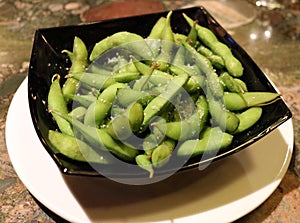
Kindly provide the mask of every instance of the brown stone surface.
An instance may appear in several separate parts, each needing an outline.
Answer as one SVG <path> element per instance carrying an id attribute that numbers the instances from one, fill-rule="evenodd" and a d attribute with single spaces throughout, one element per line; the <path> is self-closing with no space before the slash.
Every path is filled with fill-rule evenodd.
<path id="1" fill-rule="evenodd" d="M 87 22 L 99 21 L 107 19 L 118 18 L 142 14 L 164 11 L 165 9 L 164 5 L 158 0 L 122 0 L 124 1 L 120 1 L 108 3 L 104 5 L 97 6 L 90 9 L 83 13 L 81 16 L 82 21 Z"/>

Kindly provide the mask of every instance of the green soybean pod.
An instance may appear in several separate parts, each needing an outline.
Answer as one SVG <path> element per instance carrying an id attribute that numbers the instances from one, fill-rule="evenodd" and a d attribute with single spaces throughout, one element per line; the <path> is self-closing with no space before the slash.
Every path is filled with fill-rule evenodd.
<path id="1" fill-rule="evenodd" d="M 215 123 L 223 130 L 227 130 L 225 131 L 230 133 L 234 132 L 238 127 L 239 123 L 239 119 L 236 115 L 236 114 L 226 109 L 224 103 L 223 105 L 223 100 L 219 99 L 218 100 L 208 95 L 207 94 L 208 98 L 209 111 L 212 117 L 213 124 L 214 123 Z"/>
<path id="2" fill-rule="evenodd" d="M 247 86 L 245 82 L 238 78 L 234 78 L 234 80 L 236 83 L 236 84 L 240 86 L 240 87 L 243 91 L 243 93 L 246 92 L 248 92 L 248 90 Z"/>
<path id="3" fill-rule="evenodd" d="M 77 93 L 76 92 L 79 88 L 79 81 L 77 79 L 69 77 L 65 82 L 62 87 L 62 91 L 64 96 L 65 96 L 65 100 L 68 102 L 71 100 L 65 95 L 69 95 Z"/>
<path id="4" fill-rule="evenodd" d="M 94 126 L 99 126 L 108 114 L 111 108 L 116 96 L 117 91 L 119 88 L 123 88 L 127 87 L 127 85 L 123 83 L 116 83 L 112 85 L 111 85 L 104 90 L 103 91 L 97 99 L 97 100 L 90 105 L 87 110 L 84 120 L 84 124 Z"/>
<path id="5" fill-rule="evenodd" d="M 186 42 L 187 38 L 188 38 L 187 35 L 185 35 L 181 33 L 173 33 L 174 38 L 174 42 L 178 44 L 183 44 L 181 43 Z"/>
<path id="6" fill-rule="evenodd" d="M 231 51 L 229 47 L 223 43 L 219 41 L 213 32 L 207 28 L 199 25 L 198 23 L 196 27 L 198 34 L 199 39 L 216 54 L 222 57 L 225 63 L 225 66 L 228 71 L 231 75 L 235 77 L 239 77 L 243 75 L 243 67 L 240 61 L 236 58 L 234 56 Z M 183 14 L 184 17 L 191 27 L 193 26 L 194 22 L 194 21 L 185 14 Z"/>
<path id="7" fill-rule="evenodd" d="M 195 59 L 195 62 L 201 71 L 203 71 L 204 74 L 208 74 L 215 71 L 211 63 L 208 59 L 208 58 L 204 56 L 199 53 L 198 53 L 196 49 L 190 45 L 184 42 L 183 45 L 186 49 L 188 54 L 192 55 Z"/>
<path id="8" fill-rule="evenodd" d="M 54 113 L 58 115 L 63 118 L 70 123 L 72 123 L 74 129 L 75 131 L 80 133 L 89 144 L 96 148 L 101 150 L 108 151 L 114 154 L 118 157 L 124 160 L 129 161 L 133 161 L 135 157 L 138 153 L 138 150 L 134 148 L 125 145 L 116 141 L 108 134 L 107 129 L 100 129 L 92 126 L 86 125 L 79 121 L 67 115 L 58 112 L 52 111 Z"/>
<path id="9" fill-rule="evenodd" d="M 74 160 L 84 162 L 91 162 L 96 163 L 107 164 L 111 163 L 111 160 L 104 154 L 99 153 L 99 151 L 96 152 L 96 151 L 89 146 L 89 145 L 75 137 L 67 135 L 57 131 L 50 130 L 48 133 L 48 137 L 51 147 L 53 147 L 57 152 L 62 154 Z"/>
<path id="10" fill-rule="evenodd" d="M 231 51 L 228 46 L 223 43 L 219 42 L 215 42 L 211 47 L 211 50 L 216 54 L 222 57 L 225 63 L 225 66 L 228 71 L 232 76 L 237 77 L 241 77 L 243 74 L 243 67 L 241 63 L 238 59 L 234 57 Z"/>
<path id="11" fill-rule="evenodd" d="M 239 114 L 237 114 L 238 117 L 240 121 L 238 128 L 235 130 L 234 134 L 242 132 L 248 129 L 256 123 L 260 118 L 262 114 L 262 108 L 260 107 L 251 107 Z"/>
<path id="12" fill-rule="evenodd" d="M 202 45 L 201 45 L 197 47 L 197 51 L 201 54 L 207 57 L 211 62 L 213 66 L 214 67 L 218 69 L 220 69 L 224 68 L 225 64 L 223 58 L 215 54 L 209 49 L 206 47 Z"/>
<path id="13" fill-rule="evenodd" d="M 189 77 L 187 81 L 183 87 L 188 93 L 192 93 L 199 92 L 200 89 L 203 88 L 205 80 L 204 76 L 201 73 L 197 66 L 191 66 L 181 65 L 175 66 L 177 65 L 171 65 L 170 68 L 171 73 L 172 73 L 175 75 L 179 75 L 183 73 L 185 73 L 189 75 Z"/>
<path id="14" fill-rule="evenodd" d="M 97 100 L 97 97 L 91 94 L 82 95 L 76 94 L 74 95 L 66 94 L 64 95 L 68 100 L 72 100 L 73 102 L 77 102 L 81 105 L 85 107 L 88 107 L 89 105 Z"/>
<path id="15" fill-rule="evenodd" d="M 82 121 L 84 118 L 86 112 L 86 108 L 82 106 L 80 106 L 75 108 L 71 111 L 70 111 L 68 115 L 70 115 L 72 117 Z"/>
<path id="16" fill-rule="evenodd" d="M 108 124 L 107 129 L 108 134 L 112 137 L 117 140 L 124 140 L 130 137 L 133 133 L 127 116 L 122 114 L 112 119 L 110 123 Z"/>
<path id="17" fill-rule="evenodd" d="M 188 78 L 188 75 L 184 74 L 183 74 L 179 76 L 175 76 L 167 87 L 166 91 L 164 92 L 163 92 L 152 100 L 150 102 L 146 107 L 144 110 L 144 119 L 142 124 L 142 128 L 144 128 L 148 125 L 150 121 L 155 115 L 159 114 L 162 110 L 176 94 L 182 87 L 186 82 Z"/>
<path id="18" fill-rule="evenodd" d="M 197 43 L 198 35 L 196 28 L 196 24 L 198 23 L 197 19 L 195 22 L 194 20 L 194 23 L 189 32 L 187 37 L 186 42 L 192 46 L 195 47 Z"/>
<path id="19" fill-rule="evenodd" d="M 133 132 L 137 132 L 139 130 L 144 118 L 144 114 L 143 107 L 140 103 L 136 102 L 135 102 L 129 106 L 125 111 L 125 113 L 128 118 L 131 128 Z"/>
<path id="20" fill-rule="evenodd" d="M 161 35 L 161 46 L 160 53 L 156 58 L 157 63 L 159 64 L 158 69 L 166 72 L 172 59 L 172 51 L 174 44 L 174 36 L 171 25 L 171 19 L 172 11 L 169 11 L 166 17 L 165 25 Z"/>
<path id="21" fill-rule="evenodd" d="M 147 135 L 145 139 L 143 141 L 143 146 L 142 144 L 143 150 L 144 150 L 146 155 L 150 157 L 151 157 L 151 155 L 155 147 L 156 148 L 158 146 L 159 142 L 159 138 L 156 134 L 152 132 L 151 134 Z"/>
<path id="22" fill-rule="evenodd" d="M 165 128 L 166 130 L 165 135 L 171 139 L 176 140 L 180 140 L 180 141 L 188 139 L 195 138 L 199 136 L 200 125 L 199 120 L 196 118 L 197 116 L 196 112 L 191 118 L 184 120 L 180 121 L 168 122 L 161 125 L 165 125 L 165 127 L 158 125 L 158 128 Z"/>
<path id="23" fill-rule="evenodd" d="M 225 106 L 228 110 L 235 111 L 246 109 L 246 108 L 256 106 L 261 106 L 266 105 L 272 103 L 277 100 L 280 96 L 280 94 L 272 92 L 246 92 L 242 94 L 238 93 L 230 92 L 225 92 L 224 95 L 224 102 Z"/>
<path id="24" fill-rule="evenodd" d="M 107 130 L 110 135 L 115 139 L 120 140 L 124 140 L 130 137 L 133 133 L 138 131 L 143 120 L 143 109 L 142 105 L 136 102 L 135 102 L 129 106 L 122 114 L 115 117 L 114 117 L 108 125 Z"/>
<path id="25" fill-rule="evenodd" d="M 164 142 L 166 143 L 162 143 L 153 150 L 151 157 L 151 159 L 153 167 L 158 168 L 159 168 L 165 165 L 169 160 L 171 156 L 174 149 L 175 144 L 171 142 Z"/>
<path id="26" fill-rule="evenodd" d="M 89 64 L 88 57 L 88 52 L 86 46 L 82 40 L 80 38 L 76 36 L 74 39 L 73 46 L 73 50 L 72 52 L 68 50 L 63 50 L 62 53 L 67 53 L 72 63 L 69 72 L 71 73 L 84 72 L 86 68 L 87 68 Z M 64 84 L 62 88 L 63 94 L 74 94 L 77 90 L 79 86 L 78 81 L 72 78 L 68 78 Z"/>
<path id="27" fill-rule="evenodd" d="M 134 102 L 139 102 L 142 104 L 147 104 L 149 99 L 150 100 L 152 99 L 156 96 L 149 93 L 151 92 L 146 91 L 142 91 L 136 90 L 129 88 L 122 88 L 118 89 L 116 94 L 116 98 L 121 105 L 125 107 L 126 107 L 133 103 Z M 145 99 L 146 103 L 142 103 Z"/>
<path id="28" fill-rule="evenodd" d="M 242 93 L 246 92 L 245 91 L 245 87 L 241 82 L 237 81 L 236 82 L 237 78 L 234 78 L 226 72 L 223 72 L 219 77 L 221 82 L 222 82 L 227 90 L 231 92 Z"/>
<path id="29" fill-rule="evenodd" d="M 196 108 L 194 113 L 188 118 L 184 120 L 177 121 L 165 123 L 165 132 L 166 136 L 172 139 L 177 140 L 184 140 L 194 138 L 198 138 L 200 133 L 204 128 L 208 119 L 209 112 L 208 105 L 208 104 L 205 97 L 201 95 L 202 96 L 199 96 L 196 102 Z"/>
<path id="30" fill-rule="evenodd" d="M 152 55 L 151 50 L 147 44 L 144 38 L 137 34 L 125 31 L 121 31 L 119 32 L 112 34 L 114 35 L 109 36 L 95 44 L 94 48 L 93 48 L 89 58 L 91 62 L 95 60 L 105 52 L 115 47 L 120 46 L 124 47 L 130 51 L 135 53 L 145 59 L 150 58 L 151 58 Z"/>
<path id="31" fill-rule="evenodd" d="M 54 110 L 61 112 L 59 113 L 68 114 L 68 111 L 69 113 L 67 106 L 62 90 L 60 84 L 60 76 L 57 74 L 52 77 L 52 81 L 48 94 L 48 109 L 50 112 Z M 57 124 L 60 131 L 68 135 L 74 136 L 71 124 L 69 123 L 64 119 L 57 115 L 53 113 L 52 114 L 52 115 Z"/>
<path id="32" fill-rule="evenodd" d="M 184 141 L 179 147 L 177 151 L 177 155 L 180 156 L 190 156 L 192 157 L 203 154 L 205 152 L 216 151 L 223 149 L 227 147 L 231 144 L 233 139 L 233 135 L 227 133 L 222 131 L 219 127 L 207 127 L 203 133 L 200 139 L 196 140 L 195 139 L 189 140 Z"/>
<path id="33" fill-rule="evenodd" d="M 117 82 L 124 83 L 128 83 L 134 80 L 135 80 L 140 77 L 140 73 L 138 72 L 121 72 L 119 73 L 113 74 L 112 78 Z"/>
<path id="34" fill-rule="evenodd" d="M 154 174 L 154 170 L 152 164 L 152 163 L 148 155 L 144 154 L 140 154 L 135 157 L 135 160 L 138 166 L 145 170 L 149 172 L 149 178 L 152 178 Z"/>
<path id="35" fill-rule="evenodd" d="M 186 57 L 185 59 L 186 49 L 182 46 L 180 46 L 177 51 L 173 59 L 171 64 L 173 64 L 169 67 L 174 66 L 181 66 L 185 64 Z M 182 43 L 179 44 L 182 45 Z"/>
<path id="36" fill-rule="evenodd" d="M 65 77 L 70 77 L 74 78 L 80 82 L 80 83 L 84 83 L 89 86 L 97 89 L 102 90 L 115 83 L 117 82 L 112 78 L 112 75 L 100 75 L 95 73 L 85 72 L 79 72 L 77 73 L 69 74 Z"/>
<path id="37" fill-rule="evenodd" d="M 99 138 L 102 145 L 109 151 L 114 154 L 118 157 L 124 160 L 129 161 L 134 161 L 135 158 L 138 154 L 138 150 L 134 148 L 130 147 L 115 140 L 108 134 L 106 129 L 97 129 L 98 135 Z"/>
<path id="38" fill-rule="evenodd" d="M 197 100 L 196 103 L 196 110 L 200 124 L 199 122 L 199 132 L 201 132 L 204 128 L 205 127 L 207 122 L 208 122 L 209 111 L 209 107 L 206 97 L 202 95 L 200 95 Z"/>
<path id="39" fill-rule="evenodd" d="M 150 33 L 147 38 L 150 39 L 160 39 L 161 37 L 161 35 L 165 26 L 166 20 L 166 18 L 164 17 L 160 17 L 156 22 L 152 28 L 150 32 Z"/>

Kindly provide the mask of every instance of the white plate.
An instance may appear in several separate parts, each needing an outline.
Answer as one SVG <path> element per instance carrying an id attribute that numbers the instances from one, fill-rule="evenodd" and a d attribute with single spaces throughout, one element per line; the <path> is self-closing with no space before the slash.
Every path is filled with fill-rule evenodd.
<path id="1" fill-rule="evenodd" d="M 144 186 L 130 186 L 99 178 L 68 176 L 61 174 L 54 162 L 43 147 L 36 134 L 31 120 L 27 96 L 27 78 L 15 94 L 9 109 L 6 125 L 6 139 L 8 151 L 13 165 L 19 177 L 34 197 L 56 214 L 71 222 L 170 222 L 174 223 L 185 222 L 231 222 L 243 216 L 253 210 L 269 197 L 279 184 L 287 169 L 292 155 L 293 145 L 293 130 L 292 121 L 289 120 L 260 141 L 237 153 L 214 163 L 203 171 L 197 170 L 183 172 L 158 183 Z"/>

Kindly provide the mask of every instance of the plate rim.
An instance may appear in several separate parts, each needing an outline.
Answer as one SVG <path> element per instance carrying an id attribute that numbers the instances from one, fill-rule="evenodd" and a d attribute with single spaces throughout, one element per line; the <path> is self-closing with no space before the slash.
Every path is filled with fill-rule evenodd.
<path id="1" fill-rule="evenodd" d="M 244 209 L 242 215 L 240 210 L 239 212 L 232 216 L 220 219 L 218 222 L 231 221 L 235 220 L 247 214 L 256 208 L 268 198 L 278 186 L 286 172 L 292 156 L 294 139 L 294 135 L 292 119 L 290 119 L 278 128 L 279 131 L 288 130 L 288 133 L 282 135 L 287 144 L 287 151 L 285 159 L 278 174 L 278 178 L 270 184 L 263 187 L 259 190 L 254 192 L 243 198 L 236 200 L 230 204 L 226 204 L 222 206 L 196 214 L 176 219 L 173 219 L 173 222 L 186 222 L 186 220 L 191 220 L 195 221 L 199 216 L 205 214 L 209 217 L 213 217 L 216 212 L 225 214 L 228 210 L 228 206 L 237 206 L 241 209 L 240 201 L 251 199 L 254 201 L 245 207 L 241 207 Z M 76 212 L 77 216 L 74 216 L 74 211 L 72 214 L 65 210 L 58 210 L 56 205 L 47 203 L 47 196 L 38 193 L 39 189 L 30 183 L 22 173 L 21 164 L 16 163 L 15 151 L 13 147 L 17 140 L 12 140 L 11 135 L 15 132 L 12 125 L 14 122 L 14 109 L 19 106 L 20 100 L 22 97 L 26 97 L 27 83 L 27 76 L 18 89 L 12 101 L 8 111 L 6 125 L 6 139 L 7 149 L 14 168 L 21 180 L 34 197 L 38 199 L 42 203 L 52 211 L 67 220 L 74 222 L 89 222 L 89 219 L 83 210 L 78 207 Z M 64 180 L 61 173 L 52 159 L 47 154 L 45 150 L 40 151 L 47 157 L 43 157 L 51 163 L 51 167 L 59 179 Z M 77 202 L 69 190 L 66 188 L 69 193 L 69 198 Z M 35 136 L 38 146 L 42 146 L 36 135 Z M 28 99 L 24 99 L 21 103 L 28 103 Z M 27 111 L 29 116 L 29 107 L 27 106 Z M 261 193 L 264 193 L 264 198 L 262 199 Z M 34 129 L 33 124 L 30 128 Z M 257 198 L 261 198 L 258 202 Z M 166 223 L 170 221 L 162 221 Z"/>

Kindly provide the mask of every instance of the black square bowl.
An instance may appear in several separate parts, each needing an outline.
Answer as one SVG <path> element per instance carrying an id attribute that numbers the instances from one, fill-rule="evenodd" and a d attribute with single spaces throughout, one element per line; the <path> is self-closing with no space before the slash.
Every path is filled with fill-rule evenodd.
<path id="1" fill-rule="evenodd" d="M 88 163 L 76 162 L 54 152 L 49 145 L 47 141 L 48 130 L 56 128 L 52 118 L 47 109 L 47 97 L 53 74 L 58 73 L 62 75 L 68 74 L 68 69 L 71 65 L 66 55 L 60 53 L 65 49 L 72 51 L 74 37 L 77 36 L 82 39 L 90 53 L 95 44 L 106 37 L 120 31 L 126 31 L 136 33 L 144 37 L 148 36 L 152 27 L 161 16 L 166 16 L 167 12 L 150 14 L 111 20 L 88 24 L 40 29 L 36 31 L 32 52 L 28 77 L 28 91 L 29 103 L 32 120 L 38 136 L 47 151 L 62 172 L 68 174 L 104 177 L 90 165 Z M 244 68 L 244 74 L 242 79 L 247 85 L 249 91 L 260 91 L 277 92 L 273 85 L 261 70 L 249 56 L 203 7 L 194 7 L 191 8 L 173 11 L 171 22 L 173 31 L 180 33 L 187 34 L 190 28 L 184 19 L 182 13 L 186 14 L 193 19 L 198 20 L 199 24 L 208 28 L 216 35 L 219 40 L 227 45 L 231 50 L 233 54 L 242 64 Z M 263 114 L 259 121 L 251 128 L 240 134 L 234 136 L 232 144 L 224 150 L 219 151 L 215 156 L 202 159 L 198 157 L 189 160 L 177 171 L 181 171 L 197 167 L 208 162 L 214 161 L 232 154 L 245 148 L 265 136 L 270 132 L 293 116 L 283 100 L 280 99 L 269 105 L 263 107 Z M 100 168 L 114 176 L 126 178 L 136 178 L 148 176 L 144 171 L 138 172 L 122 172 L 120 169 L 116 171 L 112 165 L 106 165 Z M 165 174 L 171 171 L 172 168 L 158 171 L 157 175 Z"/>

